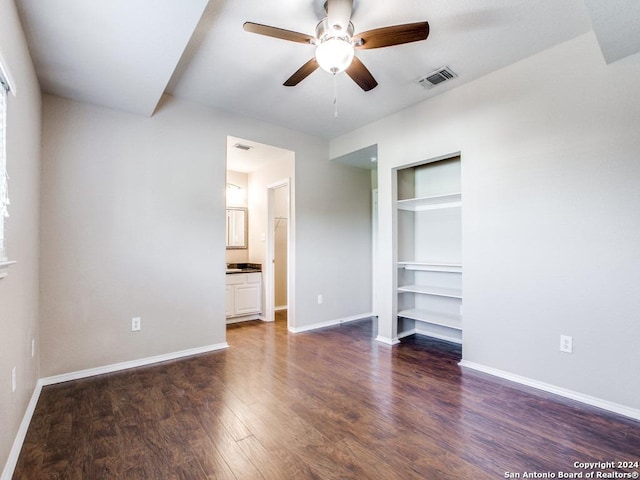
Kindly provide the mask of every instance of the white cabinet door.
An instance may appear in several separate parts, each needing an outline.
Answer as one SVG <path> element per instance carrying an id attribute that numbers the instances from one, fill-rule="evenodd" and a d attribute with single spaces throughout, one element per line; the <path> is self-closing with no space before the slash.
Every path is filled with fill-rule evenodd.
<path id="1" fill-rule="evenodd" d="M 235 287 L 232 285 L 226 285 L 226 316 L 228 317 L 234 315 L 235 309 Z"/>
<path id="2" fill-rule="evenodd" d="M 262 301 L 262 292 L 261 273 L 257 272 L 252 273 L 232 274 L 227 274 L 226 301 L 226 314 L 227 318 L 234 317 L 245 317 L 249 315 L 259 315 L 261 311 Z"/>
<path id="3" fill-rule="evenodd" d="M 261 285 L 259 284 L 235 285 L 235 314 L 239 315 L 255 313 L 259 312 L 261 308 Z"/>

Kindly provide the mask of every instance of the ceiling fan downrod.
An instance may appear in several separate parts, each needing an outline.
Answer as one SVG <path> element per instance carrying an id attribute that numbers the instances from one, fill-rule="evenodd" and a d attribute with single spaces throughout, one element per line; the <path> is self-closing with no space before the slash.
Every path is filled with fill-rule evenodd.
<path id="1" fill-rule="evenodd" d="M 353 0 L 327 0 L 324 5 L 324 7 L 328 20 L 328 25 L 337 32 L 348 30 L 352 14 Z"/>

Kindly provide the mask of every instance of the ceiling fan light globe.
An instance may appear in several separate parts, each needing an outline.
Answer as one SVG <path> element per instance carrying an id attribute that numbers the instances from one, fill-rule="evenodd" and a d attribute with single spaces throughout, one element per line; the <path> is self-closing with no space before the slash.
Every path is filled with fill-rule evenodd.
<path id="1" fill-rule="evenodd" d="M 330 73 L 335 74 L 339 73 L 347 69 L 350 65 L 354 57 L 354 47 L 348 41 L 338 38 L 330 38 L 320 43 L 316 48 L 315 56 L 318 63 L 322 69 Z"/>

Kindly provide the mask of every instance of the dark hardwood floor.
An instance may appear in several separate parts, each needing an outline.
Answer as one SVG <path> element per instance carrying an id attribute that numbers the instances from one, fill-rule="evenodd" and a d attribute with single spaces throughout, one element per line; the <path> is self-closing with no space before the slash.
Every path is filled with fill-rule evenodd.
<path id="1" fill-rule="evenodd" d="M 555 472 L 580 473 L 597 472 L 612 473 L 612 468 L 575 468 L 574 462 L 640 461 L 640 423 L 458 367 L 460 352 L 456 346 L 420 337 L 409 337 L 393 349 L 374 341 L 375 321 L 366 320 L 295 336 L 286 332 L 286 320 L 271 324 L 252 321 L 228 327 L 229 349 L 147 367 L 44 387 L 14 474 L 15 479 L 322 479 L 499 479 L 514 474 Z M 639 468 L 618 469 L 629 474 Z"/>

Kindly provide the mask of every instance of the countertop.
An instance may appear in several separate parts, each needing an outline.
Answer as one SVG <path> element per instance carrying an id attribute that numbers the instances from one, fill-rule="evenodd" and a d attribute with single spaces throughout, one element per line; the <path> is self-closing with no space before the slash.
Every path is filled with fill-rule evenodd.
<path id="1" fill-rule="evenodd" d="M 226 273 L 227 274 L 254 273 L 261 273 L 261 264 L 245 263 L 238 263 L 234 264 L 227 264 Z"/>

